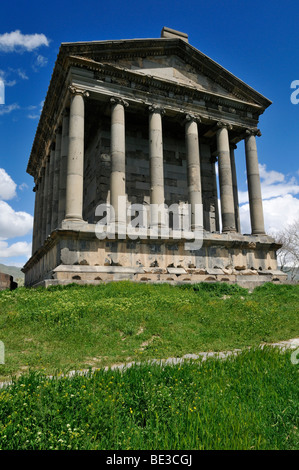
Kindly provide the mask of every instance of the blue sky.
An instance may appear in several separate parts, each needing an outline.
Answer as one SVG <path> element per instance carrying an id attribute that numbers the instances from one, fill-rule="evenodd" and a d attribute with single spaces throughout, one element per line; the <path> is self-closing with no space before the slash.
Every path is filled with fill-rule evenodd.
<path id="1" fill-rule="evenodd" d="M 5 104 L 0 106 L 0 263 L 22 265 L 28 258 L 30 252 L 32 215 L 34 206 L 33 179 L 25 172 L 41 109 L 61 42 L 160 37 L 161 27 L 166 26 L 188 33 L 190 43 L 271 100 L 272 104 L 260 119 L 261 136 L 257 142 L 261 172 L 266 228 L 272 233 L 299 217 L 299 174 L 298 151 L 299 127 L 299 105 L 291 104 L 291 83 L 299 78 L 299 36 L 297 2 L 293 1 L 266 0 L 262 2 L 253 0 L 199 0 L 171 1 L 167 0 L 119 1 L 72 0 L 56 1 L 13 1 L 1 4 L 0 11 L 0 78 L 5 84 Z M 242 227 L 244 232 L 249 232 L 248 200 L 247 202 L 244 147 L 241 142 L 236 152 L 238 179 L 240 194 Z"/>

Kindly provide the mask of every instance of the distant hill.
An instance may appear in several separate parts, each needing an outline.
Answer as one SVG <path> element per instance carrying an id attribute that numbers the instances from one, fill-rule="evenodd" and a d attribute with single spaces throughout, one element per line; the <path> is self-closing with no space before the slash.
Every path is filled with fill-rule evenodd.
<path id="1" fill-rule="evenodd" d="M 21 268 L 13 266 L 7 266 L 3 264 L 0 263 L 0 272 L 13 276 L 15 282 L 17 282 L 19 287 L 23 285 L 24 283 L 24 274 L 21 270 Z"/>

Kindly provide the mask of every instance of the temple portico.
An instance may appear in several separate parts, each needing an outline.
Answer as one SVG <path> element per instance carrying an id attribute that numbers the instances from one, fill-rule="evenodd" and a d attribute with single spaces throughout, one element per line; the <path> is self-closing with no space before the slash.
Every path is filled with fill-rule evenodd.
<path id="1" fill-rule="evenodd" d="M 163 27 L 161 38 L 154 39 L 62 44 L 60 50 L 38 127 L 27 170 L 35 179 L 35 201 L 32 256 L 24 268 L 26 285 L 51 284 L 73 282 L 98 282 L 121 279 L 157 282 L 198 282 L 202 281 L 253 282 L 260 283 L 269 280 L 281 280 L 284 276 L 277 271 L 276 256 L 277 245 L 265 232 L 256 138 L 261 135 L 257 120 L 271 102 L 188 44 L 186 36 Z M 248 186 L 251 233 L 241 234 L 235 150 L 238 144 L 244 146 Z M 132 218 L 127 207 L 141 204 L 147 214 L 141 237 L 131 237 L 129 228 Z M 105 237 L 97 237 L 99 222 L 97 206 L 112 205 L 114 233 L 108 223 Z M 187 206 L 188 231 L 175 225 L 175 216 L 169 217 L 167 207 L 178 206 L 179 218 Z M 157 236 L 152 238 L 150 228 L 155 228 Z"/>

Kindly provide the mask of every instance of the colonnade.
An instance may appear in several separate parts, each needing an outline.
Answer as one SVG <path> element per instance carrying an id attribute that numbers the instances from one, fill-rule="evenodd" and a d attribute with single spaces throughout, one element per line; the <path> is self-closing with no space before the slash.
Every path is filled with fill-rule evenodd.
<path id="1" fill-rule="evenodd" d="M 69 113 L 64 112 L 61 125 L 56 131 L 55 149 L 51 149 L 41 168 L 39 179 L 35 187 L 35 209 L 33 243 L 33 253 L 42 245 L 51 232 L 61 225 L 62 220 L 83 222 L 84 139 L 85 99 L 89 93 L 70 85 L 69 89 L 71 97 Z M 222 232 L 240 232 L 237 184 L 234 151 L 235 145 L 230 144 L 229 137 L 230 125 L 218 121 L 216 131 L 222 228 Z M 115 209 L 115 222 L 125 225 L 125 210 L 118 211 L 119 196 L 125 196 L 125 110 L 128 104 L 124 99 L 111 97 L 110 101 L 111 109 L 111 158 L 110 203 Z M 164 203 L 163 140 L 162 122 L 165 111 L 161 106 L 153 105 L 148 107 L 149 117 L 149 142 L 151 225 L 163 225 L 163 220 L 158 219 L 159 215 L 155 207 Z M 203 227 L 196 216 L 197 207 L 202 204 L 201 171 L 201 164 L 198 127 L 199 117 L 190 113 L 186 113 L 184 123 L 185 131 L 188 191 L 189 202 L 191 209 L 191 228 L 195 230 Z M 256 143 L 257 132 L 247 130 L 245 138 L 245 150 L 252 234 L 264 234 L 264 225 L 261 190 Z"/>

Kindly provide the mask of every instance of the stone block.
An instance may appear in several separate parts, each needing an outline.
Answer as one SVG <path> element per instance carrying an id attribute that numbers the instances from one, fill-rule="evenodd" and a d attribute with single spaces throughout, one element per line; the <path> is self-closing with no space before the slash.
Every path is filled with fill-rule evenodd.
<path id="1" fill-rule="evenodd" d="M 5 289 L 13 290 L 17 288 L 18 287 L 17 283 L 13 281 L 13 276 L 0 272 L 0 290 L 7 290 Z"/>
<path id="2" fill-rule="evenodd" d="M 185 269 L 183 268 L 168 267 L 167 270 L 168 273 L 171 274 L 179 275 L 183 274 L 187 274 Z"/>

